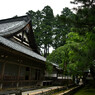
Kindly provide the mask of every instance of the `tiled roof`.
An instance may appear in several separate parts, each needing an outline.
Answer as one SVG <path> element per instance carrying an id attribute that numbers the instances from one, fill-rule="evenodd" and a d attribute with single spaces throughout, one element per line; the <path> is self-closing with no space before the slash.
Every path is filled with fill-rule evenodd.
<path id="1" fill-rule="evenodd" d="M 30 21 L 30 18 L 27 16 L 20 16 L 22 17 L 8 18 L 10 19 L 0 20 L 0 43 L 10 48 L 25 54 L 37 59 L 41 60 L 42 61 L 47 61 L 45 60 L 47 59 L 42 56 L 36 53 L 29 48 L 29 49 L 22 45 L 17 43 L 18 42 L 12 41 L 9 39 L 5 37 L 8 35 L 10 35 L 16 33 L 20 30 L 24 28 Z"/>
<path id="2" fill-rule="evenodd" d="M 47 59 L 42 56 L 34 52 L 33 51 L 26 48 L 12 41 L 0 36 L 0 43 L 1 43 L 6 46 L 20 52 L 30 56 L 37 59 L 44 61 L 47 61 L 45 60 Z"/>
<path id="3" fill-rule="evenodd" d="M 56 69 L 61 70 L 63 69 L 58 66 L 60 65 L 50 62 L 52 65 L 56 67 Z"/>
<path id="4" fill-rule="evenodd" d="M 28 22 L 25 22 L 24 20 L 22 21 L 16 21 L 5 23 L 0 24 L 0 36 L 7 35 L 14 33 L 25 27 L 25 24 L 26 26 Z"/>

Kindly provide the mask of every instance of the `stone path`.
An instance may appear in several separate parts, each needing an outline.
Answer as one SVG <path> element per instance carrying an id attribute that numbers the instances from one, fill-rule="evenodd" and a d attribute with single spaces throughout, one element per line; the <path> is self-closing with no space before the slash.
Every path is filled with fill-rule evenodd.
<path id="1" fill-rule="evenodd" d="M 63 89 L 66 89 L 66 86 L 51 86 L 53 87 L 48 87 L 34 90 L 22 92 L 22 95 L 37 95 L 38 94 L 39 95 L 43 93 L 49 93 L 51 90 L 51 92 L 55 90 L 59 90 L 59 91 Z M 77 88 L 78 87 L 80 87 L 79 86 L 75 87 L 74 87 L 65 91 L 61 93 L 55 95 L 63 95 L 69 92 L 70 91 L 71 91 Z M 14 94 L 9 94 L 12 95 L 16 95 Z"/>
<path id="2" fill-rule="evenodd" d="M 64 87 L 62 86 L 54 86 L 50 87 L 39 89 L 36 90 L 23 92 L 22 95 L 33 95 L 40 94 L 46 92 L 52 91 L 56 89 L 60 89 Z M 12 95 L 13 95 L 13 94 L 12 93 Z"/>

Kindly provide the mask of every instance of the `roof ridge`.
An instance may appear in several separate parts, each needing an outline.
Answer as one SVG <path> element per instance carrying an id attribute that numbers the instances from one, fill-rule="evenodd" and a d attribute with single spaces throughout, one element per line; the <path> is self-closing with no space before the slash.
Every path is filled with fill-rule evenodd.
<path id="1" fill-rule="evenodd" d="M 31 21 L 30 17 L 27 14 L 26 16 L 14 17 L 14 18 L 9 18 L 9 19 L 0 20 L 0 34 L 1 36 L 6 36 L 6 35 L 9 35 L 13 33 L 15 33 L 17 32 L 23 28 Z M 22 21 L 23 21 L 23 22 Z M 20 22 L 20 23 L 19 23 Z M 22 23 L 21 23 L 22 22 Z M 3 32 L 2 32 L 3 31 Z"/>
<path id="2" fill-rule="evenodd" d="M 0 24 L 10 22 L 17 21 L 26 20 L 24 21 L 30 20 L 30 19 L 29 15 L 23 15 L 25 16 L 20 16 L 9 18 L 0 20 Z"/>

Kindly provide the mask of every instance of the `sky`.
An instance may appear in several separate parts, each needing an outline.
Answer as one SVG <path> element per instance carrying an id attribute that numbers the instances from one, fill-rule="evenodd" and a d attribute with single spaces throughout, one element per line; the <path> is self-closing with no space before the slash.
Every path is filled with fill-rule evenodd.
<path id="1" fill-rule="evenodd" d="M 0 3 L 0 20 L 3 19 L 10 18 L 16 16 L 16 15 L 21 16 L 26 14 L 26 12 L 30 11 L 28 10 L 38 11 L 36 10 L 41 10 L 46 6 L 48 5 L 53 9 L 54 15 L 59 14 L 61 14 L 61 10 L 62 12 L 63 8 L 68 7 L 71 9 L 75 6 L 72 4 L 70 4 L 70 0 L 1 0 Z"/>

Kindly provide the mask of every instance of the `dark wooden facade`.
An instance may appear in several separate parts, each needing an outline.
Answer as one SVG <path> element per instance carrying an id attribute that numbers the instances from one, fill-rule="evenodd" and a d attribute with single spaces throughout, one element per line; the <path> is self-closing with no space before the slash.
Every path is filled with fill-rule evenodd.
<path id="1" fill-rule="evenodd" d="M 30 86 L 41 85 L 42 80 L 43 82 L 45 71 L 45 63 L 46 59 L 40 55 L 37 49 L 37 48 L 34 37 L 32 29 L 31 21 L 29 17 L 27 16 L 21 16 L 23 17 L 19 17 L 3 20 L 0 21 L 0 87 L 1 89 L 6 88 L 14 88 L 19 87 Z"/>

